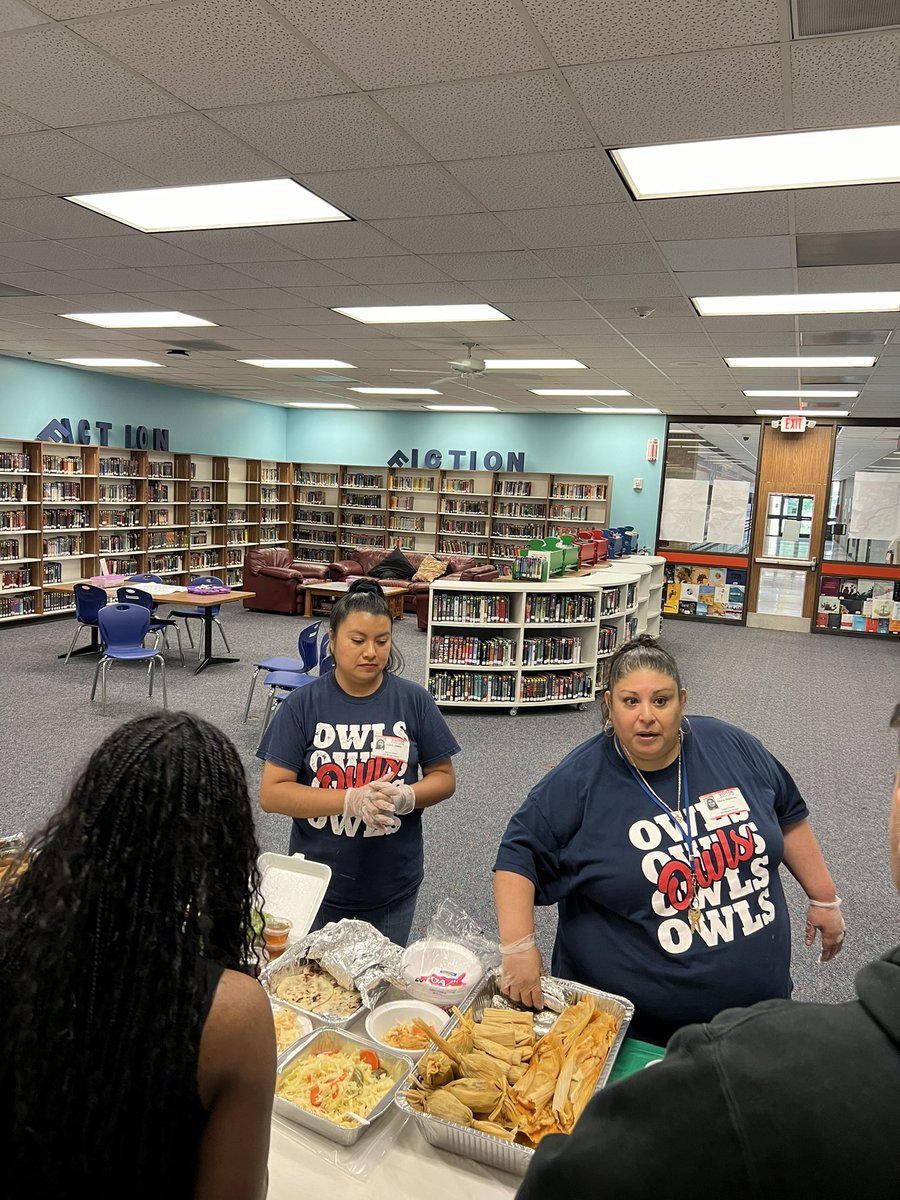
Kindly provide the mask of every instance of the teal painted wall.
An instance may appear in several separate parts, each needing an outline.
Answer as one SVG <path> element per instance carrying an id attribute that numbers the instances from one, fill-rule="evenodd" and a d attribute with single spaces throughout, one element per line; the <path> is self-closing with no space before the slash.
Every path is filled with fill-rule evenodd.
<path id="1" fill-rule="evenodd" d="M 110 421 L 109 445 L 124 446 L 124 424 L 170 429 L 169 447 L 171 451 L 279 459 L 285 458 L 286 409 L 148 381 L 0 356 L 0 436 L 25 440 L 33 439 L 51 419 L 69 418 L 74 429 L 80 419 Z"/>
<path id="2" fill-rule="evenodd" d="M 288 414 L 286 457 L 294 461 L 374 465 L 386 463 L 398 448 L 408 455 L 412 447 L 420 449 L 419 465 L 427 449 L 442 451 L 444 468 L 453 468 L 448 450 L 477 450 L 480 462 L 487 451 L 525 451 L 525 471 L 613 475 L 612 525 L 634 525 L 643 543 L 652 549 L 655 543 L 665 429 L 664 416 L 613 416 L 532 414 L 342 413 L 290 410 Z M 646 440 L 658 437 L 661 450 L 656 464 L 646 462 Z M 632 479 L 638 477 L 645 481 L 641 492 L 632 490 Z M 468 469 L 468 458 L 459 467 Z"/>

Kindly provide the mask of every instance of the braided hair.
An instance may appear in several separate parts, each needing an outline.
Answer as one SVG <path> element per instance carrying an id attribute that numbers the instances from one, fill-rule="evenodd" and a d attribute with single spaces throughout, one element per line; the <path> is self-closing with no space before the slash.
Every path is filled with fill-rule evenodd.
<path id="1" fill-rule="evenodd" d="M 215 726 L 186 712 L 162 712 L 123 724 L 102 743 L 79 774 L 63 807 L 26 845 L 26 869 L 0 889 L 0 1160 L 9 1195 L 58 1196 L 83 1181 L 95 1193 L 157 1198 L 172 1185 L 170 1155 L 183 1148 L 185 1119 L 197 1111 L 197 1059 L 210 962 L 253 974 L 252 909 L 261 907 L 256 838 L 244 769 L 234 745 Z"/>
<path id="2" fill-rule="evenodd" d="M 393 627 L 393 620 L 382 588 L 378 582 L 372 579 L 362 578 L 353 581 L 346 592 L 332 606 L 329 621 L 330 634 L 333 640 L 341 624 L 353 613 L 365 613 L 375 616 L 383 616 L 389 618 Z M 393 640 L 392 635 L 390 654 L 385 670 L 400 675 L 404 668 L 404 661 Z"/>

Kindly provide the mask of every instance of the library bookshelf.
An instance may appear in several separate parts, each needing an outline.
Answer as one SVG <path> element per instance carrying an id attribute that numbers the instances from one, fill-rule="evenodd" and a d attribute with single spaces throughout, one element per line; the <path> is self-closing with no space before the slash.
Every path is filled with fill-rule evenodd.
<path id="1" fill-rule="evenodd" d="M 595 700 L 601 587 L 593 581 L 574 579 L 551 583 L 435 581 L 430 588 L 426 672 L 426 684 L 439 706 L 507 709 L 512 716 L 521 708 L 573 705 L 581 709 Z"/>

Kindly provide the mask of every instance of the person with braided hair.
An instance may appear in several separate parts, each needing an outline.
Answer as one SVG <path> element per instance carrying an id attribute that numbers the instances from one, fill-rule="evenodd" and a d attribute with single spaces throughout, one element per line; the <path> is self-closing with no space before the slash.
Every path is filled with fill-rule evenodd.
<path id="1" fill-rule="evenodd" d="M 685 716 L 686 694 L 675 659 L 646 633 L 623 645 L 608 659 L 604 730 L 573 750 L 534 787 L 508 824 L 494 867 L 494 887 L 503 959 L 503 986 L 511 997 L 533 1007 L 541 1007 L 541 957 L 534 940 L 534 905 L 559 905 L 552 974 L 627 997 L 636 1004 L 630 1034 L 662 1045 L 682 1025 L 710 1019 L 725 1008 L 790 996 L 790 916 L 778 869 L 783 863 L 807 894 L 805 945 L 821 937 L 821 961 L 828 961 L 841 951 L 845 928 L 834 884 L 808 820 L 808 809 L 789 772 L 755 737 L 714 717 Z"/>
<path id="2" fill-rule="evenodd" d="M 266 1165 L 275 1074 L 275 1034 L 268 998 L 252 975 L 257 965 L 252 945 L 252 913 L 261 903 L 253 816 L 243 766 L 233 744 L 213 725 L 187 713 L 164 711 L 123 724 L 100 745 L 79 774 L 64 805 L 26 844 L 21 872 L 8 871 L 0 887 L 0 1160 L 4 1195 L 46 1200 L 88 1194 L 100 1200 L 262 1200 L 266 1190 Z"/>
<path id="3" fill-rule="evenodd" d="M 331 881 L 313 928 L 350 916 L 369 922 L 396 944 L 407 944 L 423 873 L 422 811 L 454 794 L 455 775 L 451 757 L 461 749 L 427 689 L 396 674 L 402 663 L 392 644 L 392 619 L 380 585 L 373 580 L 360 579 L 334 604 L 330 617 L 330 647 L 335 669 L 285 698 L 261 742 L 257 755 L 265 761 L 260 788 L 262 810 L 293 817 L 289 853 L 300 852 L 331 867 Z"/>

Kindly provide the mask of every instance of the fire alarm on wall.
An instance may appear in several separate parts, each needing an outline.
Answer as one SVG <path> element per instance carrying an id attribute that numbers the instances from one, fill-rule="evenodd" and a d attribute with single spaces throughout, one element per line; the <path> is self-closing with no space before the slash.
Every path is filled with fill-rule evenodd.
<path id="1" fill-rule="evenodd" d="M 654 463 L 658 460 L 659 444 L 658 439 L 654 438 L 648 440 L 647 445 L 646 457 L 648 462 Z"/>

